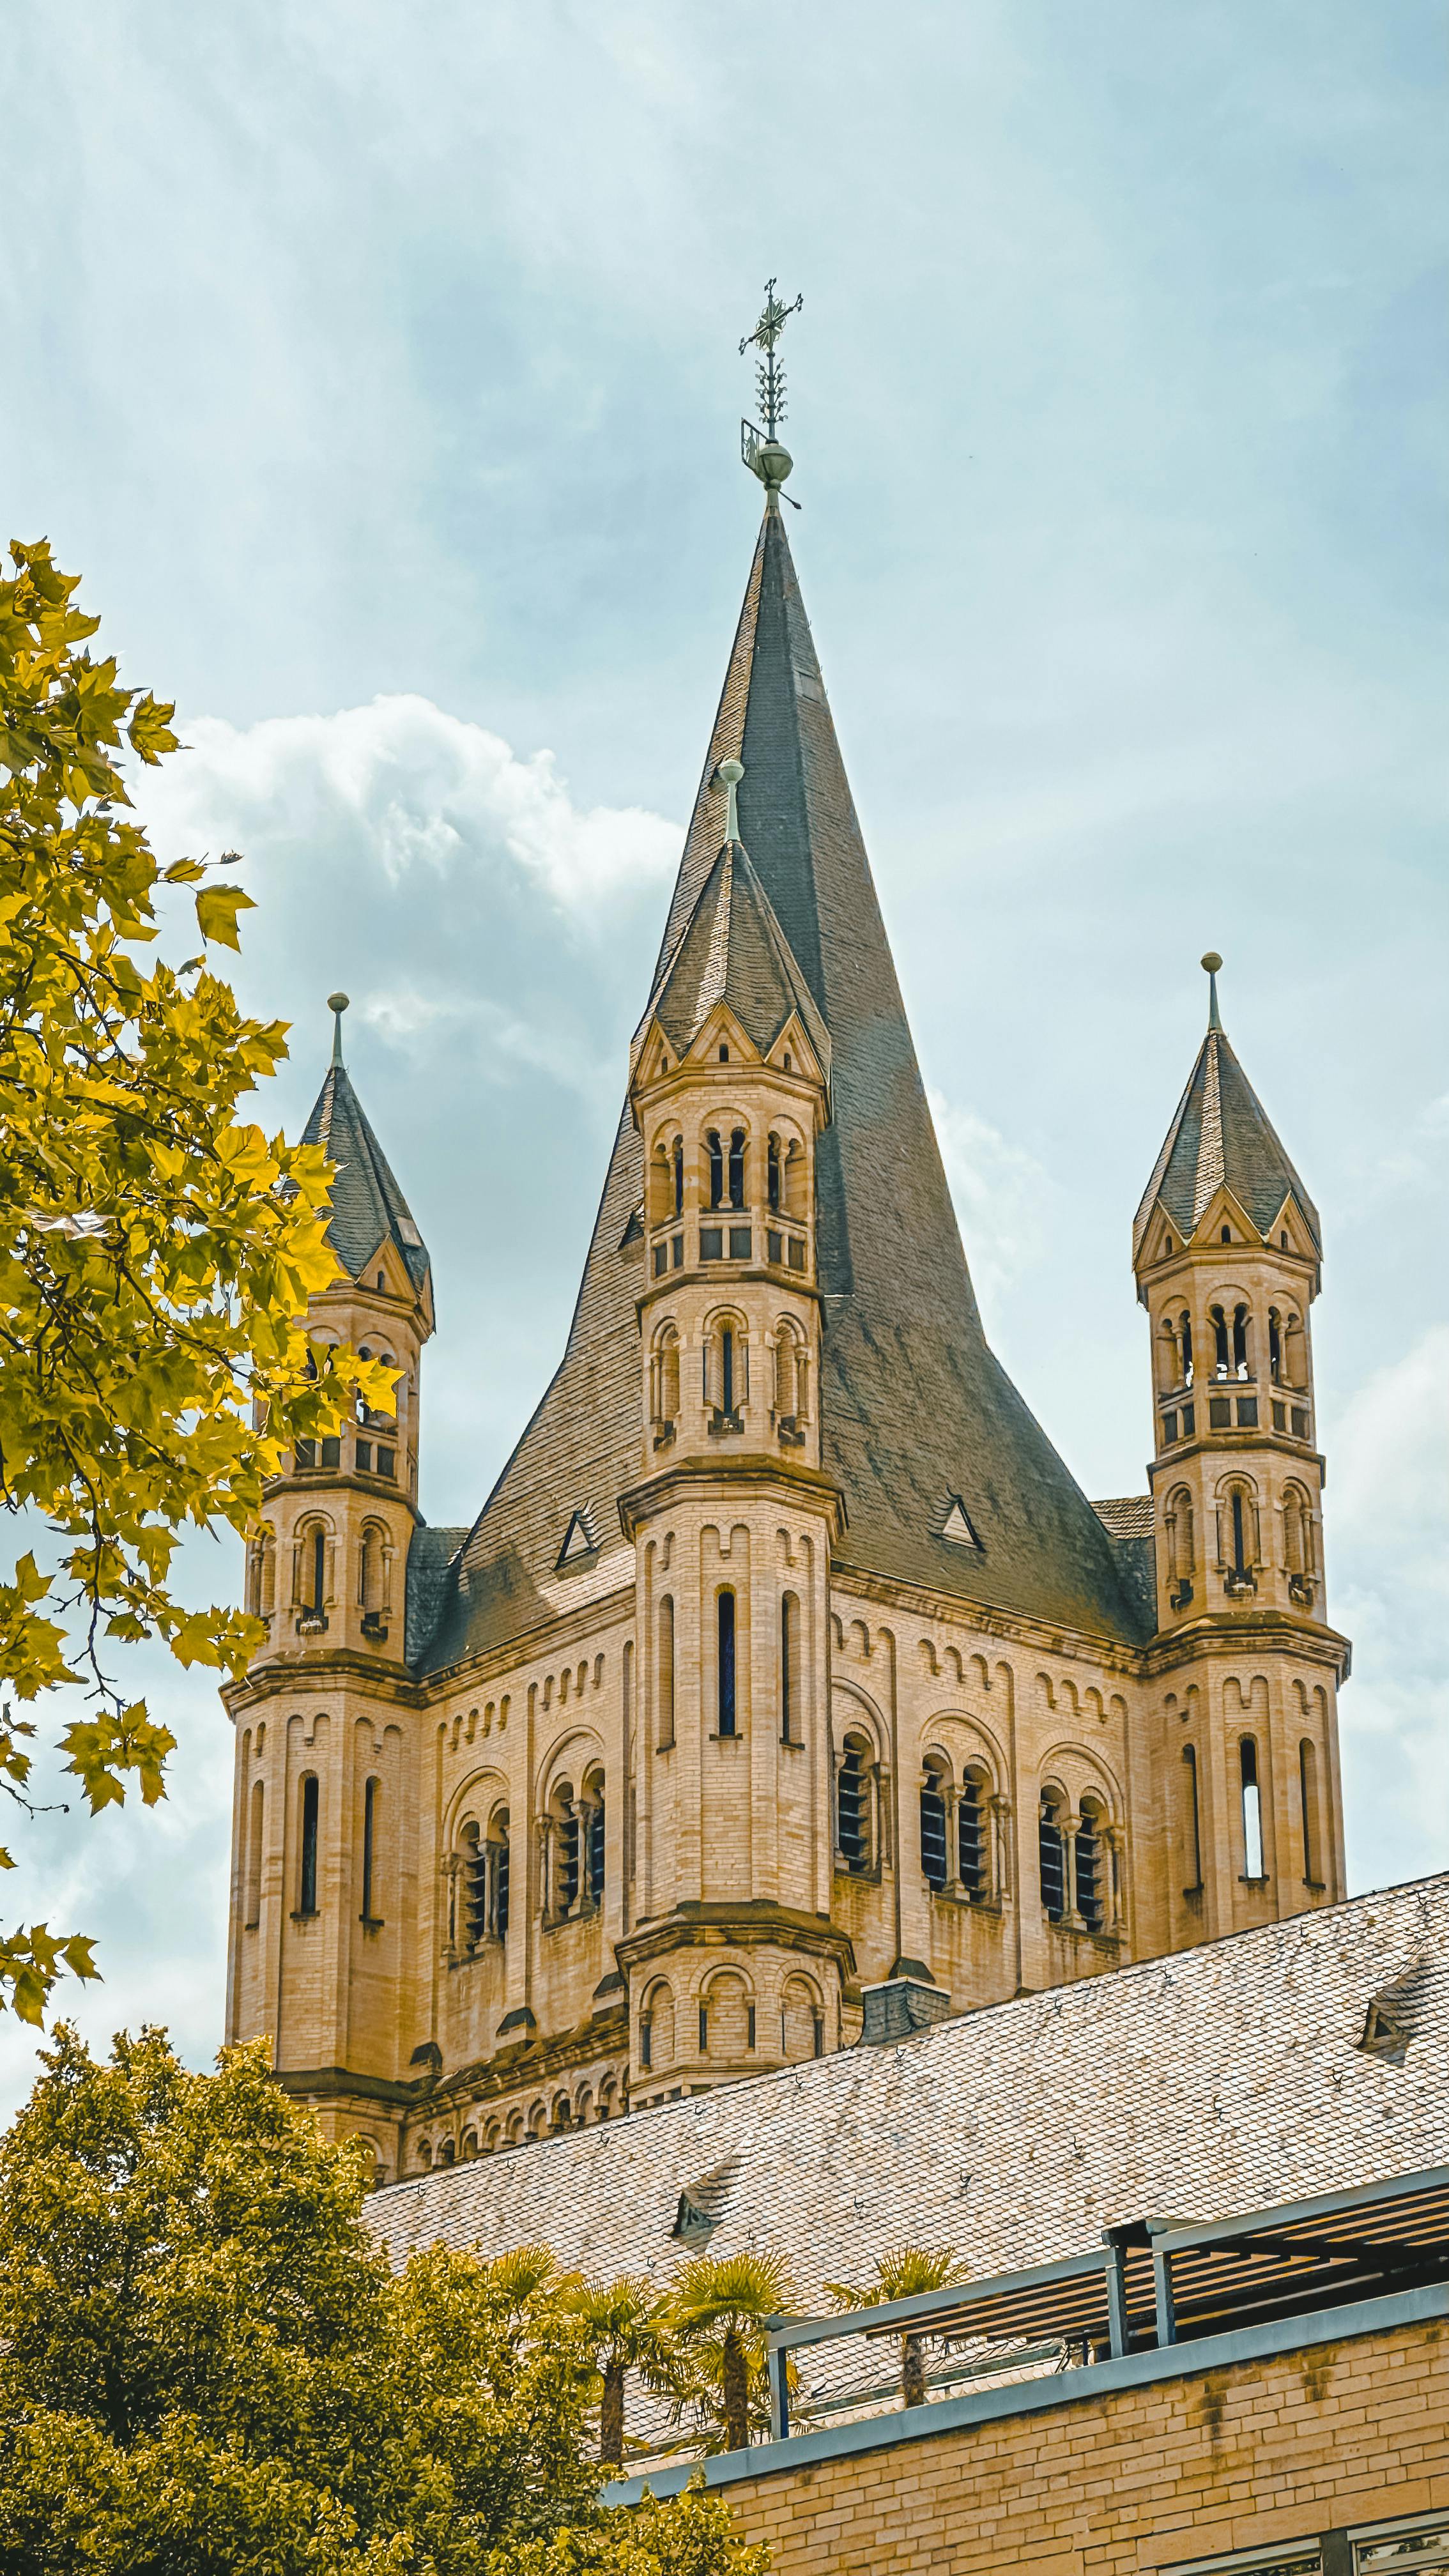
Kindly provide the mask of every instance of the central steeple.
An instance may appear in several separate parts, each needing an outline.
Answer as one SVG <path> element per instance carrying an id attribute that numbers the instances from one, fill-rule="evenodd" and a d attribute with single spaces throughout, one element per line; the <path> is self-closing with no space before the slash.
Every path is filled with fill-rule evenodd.
<path id="1" fill-rule="evenodd" d="M 756 884 L 829 1042 L 831 1119 L 819 1138 L 815 1274 L 822 1294 L 821 1467 L 843 1491 L 848 1519 L 838 1558 L 864 1571 L 1093 1634 L 1136 1640 L 1143 1627 L 1102 1524 L 986 1343 L 871 872 L 782 518 L 772 492 L 759 533 L 651 989 L 683 958 L 713 870 L 734 901 Z M 640 1140 L 627 1110 L 620 1124 L 563 1361 L 471 1534 L 431 1661 L 519 1633 L 556 1609 L 554 1571 L 572 1513 L 585 1513 L 605 1550 L 616 1544 L 618 1498 L 637 1471 L 638 1301 L 642 1291 L 644 1175 Z M 743 868 L 726 839 L 733 782 Z"/>

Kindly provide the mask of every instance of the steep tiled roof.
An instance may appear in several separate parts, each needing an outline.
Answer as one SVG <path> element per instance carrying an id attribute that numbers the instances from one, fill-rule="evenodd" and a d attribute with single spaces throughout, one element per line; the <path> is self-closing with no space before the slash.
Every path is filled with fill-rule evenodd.
<path id="1" fill-rule="evenodd" d="M 712 2255 L 765 2246 L 787 2254 L 802 2310 L 823 2307 L 826 2279 L 867 2279 L 875 2256 L 901 2243 L 957 2247 L 978 2277 L 1097 2246 L 1104 2227 L 1153 2215 L 1206 2220 L 1449 2162 L 1449 1877 L 1439 1876 L 938 2024 L 900 2044 L 861 2048 L 397 2184 L 368 2200 L 368 2223 L 397 2259 L 436 2240 L 493 2254 L 532 2240 L 598 2275 L 637 2269 L 665 2279 L 692 2249 L 673 2234 L 680 2198 L 711 2177 Z M 1390 1988 L 1401 2057 L 1362 2048 L 1372 2003 Z"/>
<path id="2" fill-rule="evenodd" d="M 1149 1494 L 1100 1499 L 1093 1502 L 1093 1508 L 1112 1537 L 1120 1539 L 1149 1538 L 1154 1534 L 1154 1498 Z"/>
<path id="3" fill-rule="evenodd" d="M 659 981 L 641 1026 L 640 1035 L 657 1019 L 677 1056 L 683 1055 L 717 1003 L 726 1003 L 761 1054 L 766 1055 L 793 1014 L 797 1013 L 828 1079 L 831 1043 L 816 1004 L 745 850 L 737 842 L 727 842 L 716 858 L 681 937 Z"/>
<path id="4" fill-rule="evenodd" d="M 677 955 L 724 841 L 726 799 L 718 764 L 741 759 L 740 840 L 832 1044 L 832 1118 L 818 1156 L 817 1254 L 826 1326 L 820 1391 L 823 1465 L 845 1492 L 849 1522 L 839 1553 L 844 1564 L 1093 1635 L 1133 1642 L 1151 1631 L 1137 1587 L 1125 1581 L 1106 1531 L 985 1341 L 864 846 L 782 523 L 772 511 L 762 526 L 654 980 Z M 472 1530 L 427 1660 L 433 1669 L 541 1624 L 557 1606 L 552 1580 L 561 1533 L 581 1493 L 605 1522 L 639 1470 L 639 1362 L 634 1214 L 643 1188 L 641 1146 L 627 1110 L 619 1126 L 564 1358 Z M 940 1496 L 959 1494 L 981 1545 L 961 1547 L 940 1535 Z"/>
<path id="5" fill-rule="evenodd" d="M 1318 1252 L 1322 1249 L 1319 1216 L 1222 1029 L 1214 1025 L 1208 1030 L 1133 1224 L 1133 1254 L 1137 1257 L 1155 1205 L 1161 1204 L 1184 1238 L 1189 1240 L 1218 1189 L 1225 1183 L 1260 1234 L 1266 1237 L 1292 1194 Z"/>
<path id="6" fill-rule="evenodd" d="M 430 1276 L 429 1258 L 419 1230 L 343 1065 L 332 1063 L 303 1132 L 305 1143 L 321 1143 L 336 1168 L 327 1238 L 349 1276 L 355 1279 L 386 1240 L 398 1248 L 415 1287 L 421 1291 Z"/>

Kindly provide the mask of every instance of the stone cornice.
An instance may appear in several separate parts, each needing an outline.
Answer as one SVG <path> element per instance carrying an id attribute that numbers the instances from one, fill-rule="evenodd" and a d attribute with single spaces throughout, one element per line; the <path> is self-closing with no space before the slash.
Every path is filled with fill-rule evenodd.
<path id="1" fill-rule="evenodd" d="M 632 1540 L 641 1526 L 686 1494 L 709 1501 L 735 1499 L 743 1488 L 764 1487 L 773 1492 L 783 1488 L 800 1504 L 828 1511 L 832 1522 L 832 1537 L 838 1539 L 846 1524 L 845 1500 L 841 1488 L 820 1470 L 756 1455 L 713 1459 L 695 1466 L 681 1462 L 642 1482 L 618 1496 L 618 1512 L 625 1537 Z"/>
<path id="2" fill-rule="evenodd" d="M 831 1919 L 781 1907 L 766 1899 L 733 1904 L 725 1901 L 684 1904 L 668 1914 L 637 1926 L 613 1945 L 621 1968 L 628 1969 L 685 1949 L 726 1947 L 745 1950 L 773 1946 L 836 1959 L 844 1983 L 853 1984 L 856 1972 L 853 1944 L 848 1934 Z"/>
<path id="3" fill-rule="evenodd" d="M 1142 1667 L 1145 1677 L 1154 1679 L 1210 1656 L 1266 1654 L 1316 1664 L 1328 1669 L 1339 1683 L 1346 1679 L 1352 1665 L 1350 1640 L 1322 1623 L 1296 1621 L 1278 1610 L 1264 1609 L 1205 1614 L 1170 1632 L 1159 1634 L 1144 1651 Z"/>
<path id="4" fill-rule="evenodd" d="M 412 1681 L 404 1665 L 378 1662 L 355 1648 L 338 1648 L 318 1654 L 268 1656 L 252 1666 L 241 1680 L 221 1685 L 220 1695 L 233 1720 L 281 1695 L 294 1694 L 304 1688 L 335 1689 L 342 1686 L 357 1690 L 364 1697 L 386 1699 L 392 1706 L 424 1710 L 428 1704 L 426 1688 Z"/>
<path id="5" fill-rule="evenodd" d="M 854 1567 L 831 1566 L 830 1592 L 878 1604 L 914 1616 L 969 1628 L 975 1635 L 1018 1644 L 1075 1661 L 1088 1661 L 1127 1678 L 1142 1677 L 1144 1649 L 1082 1631 L 1072 1631 L 906 1583 L 891 1577 L 876 1576 Z"/>

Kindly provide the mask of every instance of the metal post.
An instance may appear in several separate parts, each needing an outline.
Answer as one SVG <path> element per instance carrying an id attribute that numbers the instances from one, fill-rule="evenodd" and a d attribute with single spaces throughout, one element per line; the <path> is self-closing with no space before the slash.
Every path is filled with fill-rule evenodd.
<path id="1" fill-rule="evenodd" d="M 790 2431 L 788 2378 L 789 2362 L 788 2351 L 771 2340 L 768 2351 L 768 2368 L 770 2392 L 770 2440 L 774 2442 L 788 2440 Z"/>
<path id="2" fill-rule="evenodd" d="M 1159 2349 L 1176 2343 L 1176 2323 L 1169 2255 L 1154 2246 L 1153 2257 L 1156 2332 Z"/>
<path id="3" fill-rule="evenodd" d="M 1127 2302 L 1125 2250 L 1120 2244 L 1108 2242 L 1105 2274 L 1110 2354 L 1114 2358 L 1125 2356 L 1129 2349 L 1129 2332 Z"/>

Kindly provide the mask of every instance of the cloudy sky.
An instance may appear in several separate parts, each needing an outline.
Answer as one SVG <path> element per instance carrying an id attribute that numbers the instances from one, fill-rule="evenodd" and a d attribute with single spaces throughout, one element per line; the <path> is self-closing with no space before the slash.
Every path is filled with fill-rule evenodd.
<path id="1" fill-rule="evenodd" d="M 1129 1221 L 1201 1034 L 1204 947 L 1223 950 L 1226 1025 L 1324 1214 L 1328 1261 L 1315 1338 L 1328 1477 L 1330 1611 L 1356 1641 L 1343 1715 L 1352 1879 L 1361 1888 L 1449 1864 L 1449 1059 L 1445 1028 L 1445 0 L 900 0 L 737 0 L 727 12 L 684 0 L 231 0 L 112 0 L 107 8 L 12 15 L 0 230 L 0 464 L 10 532 L 49 535 L 132 678 L 176 699 L 187 745 L 147 797 L 159 847 L 247 852 L 246 999 L 297 1024 L 271 1123 L 301 1121 L 325 1065 L 327 991 L 350 990 L 349 1062 L 433 1251 L 441 1325 L 426 1376 L 424 1505 L 435 1520 L 471 1518 L 558 1353 L 753 539 L 758 491 L 736 461 L 750 372 L 736 353 L 771 272 L 806 303 L 788 338 L 794 546 L 985 1309 L 1004 1358 L 1090 1493 L 1140 1491 L 1150 1427 L 1144 1330 L 1128 1269 Z M 161 1671 L 152 1690 L 182 1739 L 166 1809 L 21 1827 L 9 1908 L 100 1934 L 107 1982 L 82 2002 L 87 2029 L 161 2017 L 201 2062 L 220 2032 L 229 1732 L 207 1688 Z M 33 2055 L 13 2023 L 0 2033 L 0 2080 L 23 2090 Z M 235 1583 L 231 1550 L 191 1550 L 198 1590 Z"/>

